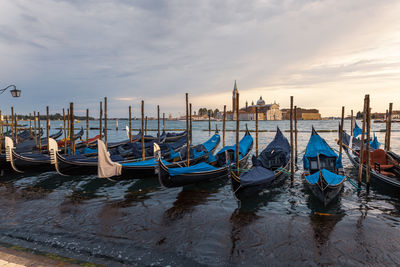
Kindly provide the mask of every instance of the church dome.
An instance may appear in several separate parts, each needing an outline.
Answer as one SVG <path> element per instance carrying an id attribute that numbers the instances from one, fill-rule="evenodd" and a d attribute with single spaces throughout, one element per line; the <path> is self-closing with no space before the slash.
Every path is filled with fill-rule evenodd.
<path id="1" fill-rule="evenodd" d="M 265 101 L 263 100 L 261 96 L 260 95 L 260 99 L 257 101 L 257 105 L 262 106 L 260 105 L 265 105 Z"/>

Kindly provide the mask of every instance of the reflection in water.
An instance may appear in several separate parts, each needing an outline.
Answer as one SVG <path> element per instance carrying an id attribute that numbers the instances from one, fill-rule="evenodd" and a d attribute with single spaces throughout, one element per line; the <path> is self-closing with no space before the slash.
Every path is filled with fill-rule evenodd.
<path id="1" fill-rule="evenodd" d="M 256 220 L 261 217 L 257 215 L 255 210 L 246 210 L 238 208 L 232 213 L 231 219 L 230 217 L 231 227 L 231 235 L 230 237 L 232 245 L 231 247 L 230 256 L 231 260 L 233 256 L 239 256 L 240 252 L 240 251 L 237 247 L 237 243 L 240 242 L 241 237 L 241 233 L 244 228 L 249 225 Z"/>
<path id="2" fill-rule="evenodd" d="M 314 232 L 314 238 L 319 249 L 321 247 L 329 241 L 329 236 L 338 222 L 341 221 L 345 214 L 344 213 L 336 214 L 311 213 L 313 214 L 310 214 L 310 220 L 312 228 Z"/>
<path id="3" fill-rule="evenodd" d="M 226 181 L 220 180 L 195 185 L 187 186 L 183 187 L 181 192 L 179 192 L 173 204 L 173 206 L 164 212 L 164 222 L 167 223 L 173 221 L 178 220 L 182 218 L 187 214 L 193 212 L 194 208 L 198 205 L 203 204 L 207 202 L 209 196 L 219 191 L 219 188 L 225 185 Z"/>

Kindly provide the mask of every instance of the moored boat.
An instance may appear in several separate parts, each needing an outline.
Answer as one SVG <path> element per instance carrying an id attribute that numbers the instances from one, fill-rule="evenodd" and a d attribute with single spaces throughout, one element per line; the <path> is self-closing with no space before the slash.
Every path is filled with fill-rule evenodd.
<path id="1" fill-rule="evenodd" d="M 320 137 L 313 127 L 312 129 L 312 134 L 307 145 L 305 153 L 303 157 L 303 163 L 304 171 L 302 176 L 306 185 L 317 198 L 326 206 L 336 198 L 342 190 L 345 178 L 341 155 L 337 155 L 324 139 Z"/>

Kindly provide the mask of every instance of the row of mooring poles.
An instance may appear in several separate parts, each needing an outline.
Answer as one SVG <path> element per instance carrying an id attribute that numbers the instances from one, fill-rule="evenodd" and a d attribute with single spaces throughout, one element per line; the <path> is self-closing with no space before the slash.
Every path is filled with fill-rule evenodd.
<path id="1" fill-rule="evenodd" d="M 364 100 L 363 115 L 362 130 L 361 143 L 359 159 L 360 159 L 358 174 L 358 186 L 361 187 L 363 172 L 363 168 L 365 163 L 365 171 L 366 177 L 367 191 L 369 191 L 370 185 L 370 171 L 371 167 L 370 152 L 371 152 L 370 141 L 371 133 L 370 135 L 371 123 L 371 117 L 370 98 L 368 94 L 366 94 Z"/>

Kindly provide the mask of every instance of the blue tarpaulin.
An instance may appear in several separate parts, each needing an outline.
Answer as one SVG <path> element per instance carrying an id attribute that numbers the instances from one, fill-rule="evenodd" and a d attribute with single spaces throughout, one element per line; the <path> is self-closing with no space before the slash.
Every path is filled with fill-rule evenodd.
<path id="1" fill-rule="evenodd" d="M 218 134 L 214 134 L 211 138 L 202 144 L 207 150 L 209 152 L 214 149 L 217 144 L 218 144 L 220 139 L 220 135 Z"/>
<path id="2" fill-rule="evenodd" d="M 196 164 L 192 166 L 179 168 L 170 168 L 168 169 L 170 176 L 175 176 L 185 174 L 208 171 L 217 170 L 218 168 L 212 166 L 204 162 L 198 164 Z"/>
<path id="3" fill-rule="evenodd" d="M 142 161 L 138 161 L 125 163 L 120 164 L 123 166 L 156 166 L 157 164 L 157 160 L 154 158 L 146 160 Z M 166 165 L 170 164 L 170 163 L 163 160 L 161 161 Z"/>
<path id="4" fill-rule="evenodd" d="M 330 147 L 323 138 L 321 138 L 315 131 L 315 134 L 312 134 L 306 148 L 306 151 L 303 157 L 303 164 L 304 169 L 308 170 L 310 167 L 308 158 L 312 158 L 316 157 L 320 155 L 324 155 L 327 157 L 333 157 L 337 159 L 336 164 L 337 168 L 340 168 L 342 164 L 341 161 L 341 157 L 338 157 L 338 156 Z"/>
<path id="5" fill-rule="evenodd" d="M 322 171 L 318 171 L 313 174 L 304 177 L 310 184 L 316 184 L 318 181 L 321 174 L 323 178 L 327 183 L 328 185 L 333 186 L 340 184 L 346 177 L 331 172 L 325 169 L 320 170 Z"/>
<path id="6" fill-rule="evenodd" d="M 273 180 L 275 176 L 274 172 L 261 166 L 256 166 L 258 167 L 253 168 L 248 172 L 240 176 L 240 182 L 241 186 L 252 186 L 267 183 L 271 180 Z"/>
<path id="7" fill-rule="evenodd" d="M 370 143 L 372 149 L 379 149 L 380 143 L 378 141 L 376 135 L 375 137 L 375 133 L 374 132 L 374 137 L 372 141 Z"/>
<path id="8" fill-rule="evenodd" d="M 250 134 L 247 134 L 240 140 L 239 145 L 239 159 L 243 158 L 247 153 L 253 142 L 253 138 L 252 137 Z M 231 160 L 235 161 L 236 159 L 236 145 L 231 145 L 233 146 L 226 146 L 220 150 L 217 154 L 218 155 L 219 155 L 223 153 L 227 150 L 232 150 L 234 155 L 234 158 Z"/>

